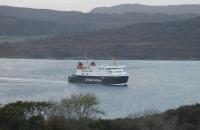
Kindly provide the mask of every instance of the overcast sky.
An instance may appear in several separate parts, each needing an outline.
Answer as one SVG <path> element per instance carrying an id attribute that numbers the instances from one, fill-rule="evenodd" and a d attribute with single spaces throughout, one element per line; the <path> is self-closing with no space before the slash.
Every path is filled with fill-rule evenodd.
<path id="1" fill-rule="evenodd" d="M 86 12 L 96 7 L 109 6 L 111 6 L 120 4 L 135 3 L 151 5 L 169 5 L 174 4 L 172 5 L 179 4 L 200 4 L 200 0 L 0 0 L 0 5 L 8 5 L 22 7 L 41 8 L 49 9 L 62 10 L 68 11 L 71 10 L 83 11 Z"/>

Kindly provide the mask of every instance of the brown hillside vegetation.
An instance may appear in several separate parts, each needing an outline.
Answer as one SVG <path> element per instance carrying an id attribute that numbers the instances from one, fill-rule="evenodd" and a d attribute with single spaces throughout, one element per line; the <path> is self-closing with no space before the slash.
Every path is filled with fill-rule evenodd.
<path id="1" fill-rule="evenodd" d="M 158 13 L 153 14 L 136 12 L 121 14 L 101 14 L 87 13 L 72 11 L 59 11 L 43 9 L 22 8 L 16 7 L 4 6 L 0 6 L 0 36 L 30 36 L 53 35 L 63 35 L 68 36 L 77 34 L 89 31 L 93 31 L 97 30 L 117 28 L 137 23 L 150 22 L 160 22 L 171 21 L 184 20 L 196 17 L 198 14 L 170 14 L 172 15 L 166 14 L 156 14 Z"/>
<path id="2" fill-rule="evenodd" d="M 87 51 L 88 55 L 93 58 L 100 59 L 110 59 L 114 57 L 121 59 L 168 59 L 166 60 L 178 59 L 191 60 L 189 59 L 200 60 L 200 36 L 199 38 L 200 30 L 200 17 L 198 17 L 193 19 L 185 21 L 170 22 L 158 23 L 145 23 L 135 24 L 117 29 L 105 30 L 85 33 L 80 35 L 69 37 L 54 37 L 43 40 L 39 40 L 31 42 L 13 43 L 4 43 L 0 44 L 0 57 L 17 58 L 52 58 L 65 59 L 69 58 L 72 59 L 76 59 L 84 55 L 84 51 Z"/>

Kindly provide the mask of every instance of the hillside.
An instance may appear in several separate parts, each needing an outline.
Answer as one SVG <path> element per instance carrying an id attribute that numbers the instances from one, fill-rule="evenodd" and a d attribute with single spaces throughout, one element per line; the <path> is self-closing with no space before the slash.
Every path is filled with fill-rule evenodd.
<path id="1" fill-rule="evenodd" d="M 36 20 L 54 21 L 59 21 L 65 18 L 72 16 L 78 16 L 83 14 L 82 12 L 70 11 L 59 11 L 47 9 L 40 9 L 28 8 L 20 7 L 4 6 L 0 6 L 0 14 L 8 16 L 12 16 L 16 17 L 29 19 Z"/>
<path id="2" fill-rule="evenodd" d="M 190 60 L 188 59 L 199 60 L 200 58 L 200 36 L 199 38 L 200 30 L 200 17 L 199 17 L 184 21 L 171 22 L 157 23 L 145 23 L 135 24 L 124 27 L 117 29 L 105 30 L 81 34 L 83 35 L 68 37 L 53 37 L 48 39 L 35 41 L 31 42 L 13 43 L 4 43 L 0 44 L 0 57 L 19 58 L 58 58 L 62 59 L 69 58 L 79 58 L 83 55 L 84 51 L 87 51 L 88 55 L 93 58 L 104 59 L 110 59 L 114 57 L 121 59 L 161 59 L 166 60 L 179 59 Z"/>
<path id="3" fill-rule="evenodd" d="M 42 35 L 46 34 L 46 35 L 51 34 L 55 31 L 52 29 L 56 27 L 56 22 L 39 21 L 26 19 L 13 17 L 12 16 L 8 16 L 0 15 L 0 36 L 15 35 L 13 36 L 22 35 Z M 52 28 L 49 28 L 50 27 Z"/>
<path id="4" fill-rule="evenodd" d="M 15 36 L 50 35 L 62 35 L 69 36 L 78 34 L 90 31 L 97 31 L 103 29 L 109 29 L 118 28 L 129 25 L 137 23 L 150 22 L 162 22 L 171 21 L 184 20 L 192 18 L 198 15 L 188 14 L 177 15 L 159 14 L 138 13 L 132 12 L 134 13 L 116 14 L 103 14 L 87 13 L 77 12 L 48 10 L 40 9 L 23 8 L 15 7 L 4 6 L 0 6 L 0 36 Z"/>
<path id="5" fill-rule="evenodd" d="M 98 104 L 92 100 L 96 100 L 81 95 L 78 99 L 74 95 L 74 99 L 64 98 L 61 102 L 55 101 L 55 103 L 49 102 L 19 101 L 13 102 L 0 107 L 0 129 L 3 130 L 44 130 L 42 129 L 49 130 L 199 130 L 200 124 L 200 104 L 190 105 L 184 106 L 174 109 L 167 110 L 166 112 L 158 113 L 155 109 L 154 111 L 150 110 L 139 114 L 135 113 L 131 116 L 123 118 L 111 119 L 102 119 L 96 116 L 101 114 L 96 104 Z M 89 116 L 87 115 L 88 111 L 91 112 Z M 84 108 L 85 111 L 80 111 Z M 80 104 L 77 106 L 76 104 Z M 87 108 L 83 107 L 87 106 Z"/>
<path id="6" fill-rule="evenodd" d="M 177 5 L 159 6 L 142 5 L 140 4 L 123 4 L 119 5 L 110 7 L 98 7 L 92 10 L 91 9 L 91 13 L 96 13 L 109 14 L 113 14 L 117 13 L 120 14 L 130 12 L 135 12 L 152 13 L 157 13 L 174 14 L 186 14 L 190 13 L 195 14 L 200 14 L 200 5 L 196 4 L 196 5 L 191 4 L 183 5 Z"/>
<path id="7" fill-rule="evenodd" d="M 82 35 L 83 40 L 85 38 L 83 37 L 94 39 L 100 41 L 110 41 L 114 43 L 127 42 L 149 42 L 170 41 L 199 41 L 200 39 L 199 35 L 200 33 L 200 17 L 198 17 L 185 21 L 167 22 L 157 23 L 153 22 L 149 22 L 137 24 L 135 24 L 124 27 L 118 29 L 106 30 L 99 31 L 95 33 L 90 33 Z"/>

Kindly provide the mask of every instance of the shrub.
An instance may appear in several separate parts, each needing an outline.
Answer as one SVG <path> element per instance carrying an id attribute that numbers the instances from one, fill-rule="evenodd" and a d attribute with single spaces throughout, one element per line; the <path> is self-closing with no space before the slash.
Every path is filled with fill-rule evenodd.
<path id="1" fill-rule="evenodd" d="M 65 98 L 60 101 L 62 102 L 54 103 L 54 104 L 51 110 L 50 116 L 55 116 L 62 117 L 66 119 L 77 120 L 81 120 L 90 118 L 94 118 L 95 117 L 99 114 L 104 114 L 103 112 L 98 109 L 98 107 L 97 107 L 99 102 L 97 100 L 96 96 L 93 94 L 88 94 L 82 95 L 84 94 L 77 94 L 79 95 L 72 94 L 70 98 Z"/>
<path id="2" fill-rule="evenodd" d="M 34 126 L 32 125 L 31 128 L 34 127 L 33 129 L 38 130 L 35 128 L 39 125 L 42 125 L 44 122 L 44 116 L 46 112 L 49 107 L 49 104 L 45 102 L 26 102 L 18 101 L 14 103 L 10 103 L 0 108 L 0 129 L 11 130 L 22 130 L 20 129 L 26 130 L 30 129 L 30 124 L 35 124 Z"/>

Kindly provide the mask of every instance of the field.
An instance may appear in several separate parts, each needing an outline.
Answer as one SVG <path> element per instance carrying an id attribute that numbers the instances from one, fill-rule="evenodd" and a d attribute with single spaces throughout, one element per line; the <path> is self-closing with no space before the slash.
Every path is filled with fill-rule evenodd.
<path id="1" fill-rule="evenodd" d="M 31 41 L 39 39 L 42 39 L 46 37 L 47 36 L 0 36 L 0 43 L 8 42 L 9 43 L 15 43 L 20 42 Z"/>

